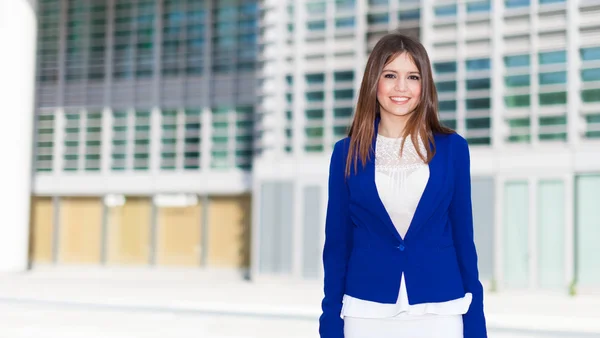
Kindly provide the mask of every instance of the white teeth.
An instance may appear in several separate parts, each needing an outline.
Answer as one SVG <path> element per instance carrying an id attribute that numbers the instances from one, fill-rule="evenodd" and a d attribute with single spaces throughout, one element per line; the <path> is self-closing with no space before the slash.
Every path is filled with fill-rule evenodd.
<path id="1" fill-rule="evenodd" d="M 392 101 L 399 102 L 405 102 L 409 100 L 409 98 L 405 97 L 395 97 L 391 98 Z"/>

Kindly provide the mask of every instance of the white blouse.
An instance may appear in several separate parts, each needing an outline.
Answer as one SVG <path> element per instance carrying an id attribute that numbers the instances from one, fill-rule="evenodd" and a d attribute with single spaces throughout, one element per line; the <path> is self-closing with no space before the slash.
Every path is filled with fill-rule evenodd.
<path id="1" fill-rule="evenodd" d="M 400 236 L 404 238 L 429 178 L 429 166 L 420 158 L 410 137 L 406 139 L 401 157 L 400 148 L 403 138 L 389 138 L 377 134 L 375 160 L 375 181 L 379 196 Z M 467 312 L 473 296 L 468 292 L 461 298 L 444 302 L 409 305 L 404 275 L 402 275 L 398 298 L 396 304 L 384 304 L 355 298 L 345 294 L 343 298 L 342 316 L 366 318 L 386 318 L 399 316 L 432 314 L 445 315 L 463 314 Z M 420 140 L 419 145 L 422 153 L 426 154 L 424 145 Z"/>

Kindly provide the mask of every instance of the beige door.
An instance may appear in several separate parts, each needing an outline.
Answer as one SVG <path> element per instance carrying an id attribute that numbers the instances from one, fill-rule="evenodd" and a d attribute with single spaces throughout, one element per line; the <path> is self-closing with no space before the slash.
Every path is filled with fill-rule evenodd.
<path id="1" fill-rule="evenodd" d="M 152 203 L 149 198 L 135 197 L 127 197 L 124 204 L 120 206 L 108 207 L 107 212 L 107 263 L 112 264 L 136 264 L 141 265 L 148 264 L 149 256 Z"/>
<path id="2" fill-rule="evenodd" d="M 249 259 L 251 208 L 250 198 L 247 194 L 243 196 L 229 197 L 216 197 L 210 198 L 209 209 L 208 234 L 209 239 L 208 244 L 208 250 L 207 265 L 215 267 L 223 267 L 236 268 L 249 266 Z"/>
<path id="3" fill-rule="evenodd" d="M 53 224 L 54 218 L 53 202 L 51 197 L 32 197 L 31 202 L 31 213 L 30 225 L 31 229 L 30 234 L 30 244 L 29 248 L 30 252 L 30 260 L 34 263 L 51 263 L 53 259 L 53 236 L 54 228 Z"/>
<path id="4" fill-rule="evenodd" d="M 61 263 L 100 263 L 101 259 L 102 225 L 102 216 L 103 204 L 100 198 L 94 197 L 64 197 L 60 199 L 59 219 L 60 217 L 59 230 L 59 256 L 58 258 Z"/>
<path id="5" fill-rule="evenodd" d="M 196 266 L 200 266 L 201 220 L 201 205 L 194 205 L 185 207 L 159 207 L 157 214 L 157 238 L 156 259 L 157 265 Z"/>

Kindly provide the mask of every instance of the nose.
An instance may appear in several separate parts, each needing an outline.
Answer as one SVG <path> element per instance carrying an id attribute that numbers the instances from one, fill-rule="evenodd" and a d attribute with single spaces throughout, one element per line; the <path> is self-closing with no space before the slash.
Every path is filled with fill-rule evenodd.
<path id="1" fill-rule="evenodd" d="M 399 77 L 395 84 L 395 90 L 402 92 L 406 90 L 407 88 L 407 82 L 405 78 Z"/>

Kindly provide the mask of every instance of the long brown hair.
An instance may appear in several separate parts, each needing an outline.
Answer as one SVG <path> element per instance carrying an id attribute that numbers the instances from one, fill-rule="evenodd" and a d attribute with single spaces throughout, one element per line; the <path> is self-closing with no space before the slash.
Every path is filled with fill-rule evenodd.
<path id="1" fill-rule="evenodd" d="M 430 60 L 426 51 L 421 43 L 407 36 L 395 32 L 386 35 L 380 39 L 369 56 L 362 80 L 355 115 L 348 134 L 350 138 L 350 145 L 346 163 L 346 176 L 350 175 L 352 163 L 356 172 L 359 158 L 363 167 L 369 158 L 375 131 L 374 124 L 380 108 L 377 99 L 377 93 L 378 81 L 381 76 L 383 68 L 401 54 L 406 53 L 411 57 L 421 75 L 422 82 L 420 100 L 413 113 L 411 113 L 403 132 L 402 150 L 404 145 L 404 141 L 409 135 L 416 146 L 418 136 L 426 147 L 426 154 L 421 154 L 420 147 L 416 147 L 419 155 L 426 163 L 430 162 L 435 153 L 435 145 L 433 135 L 437 133 L 444 134 L 455 133 L 452 129 L 442 126 L 438 118 L 438 101 L 436 88 L 433 79 Z"/>

